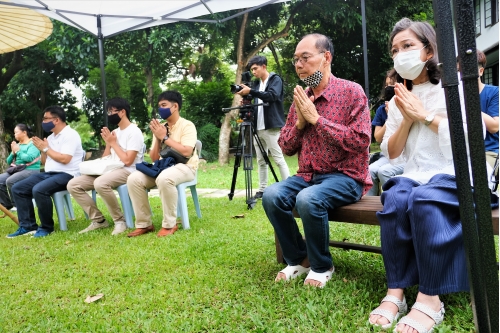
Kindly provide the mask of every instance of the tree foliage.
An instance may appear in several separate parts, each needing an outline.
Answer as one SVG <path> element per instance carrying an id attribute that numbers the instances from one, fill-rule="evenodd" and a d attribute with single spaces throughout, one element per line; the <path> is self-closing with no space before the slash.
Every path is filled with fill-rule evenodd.
<path id="1" fill-rule="evenodd" d="M 268 69 L 279 73 L 285 81 L 285 103 L 290 106 L 293 87 L 300 82 L 290 61 L 299 40 L 306 34 L 316 32 L 332 37 L 335 49 L 331 71 L 336 76 L 357 82 L 364 86 L 364 75 L 360 1 L 356 0 L 292 0 L 291 2 L 269 5 L 222 23 L 210 24 L 179 22 L 121 34 L 104 41 L 108 98 L 118 96 L 128 99 L 132 107 L 131 118 L 145 131 L 150 119 L 156 116 L 156 97 L 166 85 L 170 89 L 178 89 L 184 96 L 183 116 L 193 121 L 199 130 L 209 123 L 220 129 L 219 144 L 219 162 L 226 164 L 234 114 L 222 115 L 220 108 L 239 105 L 239 96 L 229 94 L 228 83 L 239 82 L 249 57 L 262 53 L 268 57 Z M 34 125 L 38 135 L 43 135 L 40 126 L 42 109 L 49 105 L 58 104 L 68 110 L 68 121 L 88 122 L 94 132 L 100 130 L 104 116 L 102 108 L 101 84 L 97 40 L 91 35 L 53 20 L 54 29 L 52 35 L 45 41 L 35 46 L 0 56 L 0 136 L 5 140 L 16 124 L 22 122 Z M 366 0 L 369 82 L 371 102 L 376 102 L 385 72 L 393 66 L 388 51 L 388 37 L 395 22 L 404 17 L 433 20 L 432 1 L 412 1 Z M 83 111 L 76 108 L 77 101 L 61 84 L 68 81 L 85 89 Z M 217 130 L 206 127 L 207 141 Z M 240 11 L 215 14 L 216 18 L 222 18 Z M 6 144 L 1 144 L 0 154 L 5 156 L 7 152 Z"/>

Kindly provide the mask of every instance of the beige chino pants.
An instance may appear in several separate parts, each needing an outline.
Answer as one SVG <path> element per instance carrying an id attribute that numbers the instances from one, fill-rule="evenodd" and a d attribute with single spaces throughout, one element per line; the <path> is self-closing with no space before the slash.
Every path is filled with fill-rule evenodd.
<path id="1" fill-rule="evenodd" d="M 136 228 L 144 228 L 152 226 L 151 211 L 148 199 L 148 194 L 146 190 L 157 186 L 162 203 L 163 213 L 162 228 L 175 228 L 177 215 L 178 192 L 176 186 L 181 183 L 193 180 L 195 176 L 195 171 L 190 167 L 185 164 L 180 163 L 162 171 L 156 179 L 148 176 L 139 171 L 135 171 L 128 177 L 127 186 L 132 203 L 136 218 L 135 224 Z"/>
<path id="2" fill-rule="evenodd" d="M 125 220 L 117 198 L 113 190 L 119 186 L 127 183 L 127 179 L 131 172 L 123 168 L 120 168 L 100 176 L 81 175 L 70 180 L 67 185 L 67 189 L 73 197 L 93 222 L 101 222 L 104 218 L 103 214 L 98 208 L 96 203 L 87 192 L 94 189 L 101 197 L 106 205 L 111 216 L 114 222 L 125 222 Z"/>

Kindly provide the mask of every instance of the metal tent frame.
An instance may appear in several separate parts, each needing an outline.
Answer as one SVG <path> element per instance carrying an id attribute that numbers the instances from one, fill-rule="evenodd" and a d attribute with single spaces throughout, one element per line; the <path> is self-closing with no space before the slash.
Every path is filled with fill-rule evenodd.
<path id="1" fill-rule="evenodd" d="M 433 0 L 438 46 L 438 54 L 442 71 L 442 85 L 445 91 L 459 200 L 459 205 L 467 262 L 473 313 L 477 332 L 484 333 L 499 332 L 499 309 L 498 304 L 499 290 L 493 230 L 491 222 L 490 192 L 488 188 L 485 153 L 477 79 L 478 77 L 475 31 L 474 8 L 472 0 L 453 0 L 453 7 L 451 0 Z M 455 28 L 462 79 L 464 83 L 464 97 L 467 120 L 468 138 L 464 133 L 457 78 L 453 17 L 455 24 Z M 469 147 L 473 181 L 472 186 L 469 174 L 469 163 L 467 155 L 466 140 Z"/>

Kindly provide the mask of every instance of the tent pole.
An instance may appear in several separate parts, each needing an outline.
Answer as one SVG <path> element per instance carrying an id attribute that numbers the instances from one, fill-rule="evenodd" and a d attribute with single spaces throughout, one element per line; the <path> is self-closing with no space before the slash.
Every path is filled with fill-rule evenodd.
<path id="1" fill-rule="evenodd" d="M 474 183 L 474 193 L 476 222 L 475 229 L 477 233 L 479 247 L 478 251 L 479 255 L 468 259 L 481 261 L 477 264 L 481 266 L 481 277 L 483 288 L 480 300 L 486 303 L 488 312 L 477 319 L 488 320 L 490 332 L 499 332 L 499 296 L 498 269 L 496 263 L 495 243 L 493 235 L 493 230 L 490 220 L 491 208 L 489 204 L 491 195 L 487 183 L 488 175 L 486 171 L 485 148 L 480 117 L 474 118 L 470 115 L 480 115 L 480 100 L 478 92 L 478 65 L 477 61 L 474 8 L 473 0 L 453 0 L 453 6 L 456 29 L 458 51 L 462 78 L 464 83 L 465 107 L 467 114 L 467 124 L 470 129 L 468 133 L 471 158 L 472 172 Z M 479 324 L 481 330 L 483 325 Z"/>
<path id="2" fill-rule="evenodd" d="M 456 60 L 451 1 L 433 0 L 439 59 L 442 72 L 441 82 L 445 92 L 454 162 L 464 245 L 470 288 L 471 299 L 476 331 L 480 333 L 498 332 L 498 276 L 491 219 L 490 197 L 487 182 L 485 151 L 481 125 L 477 77 L 478 73 L 476 56 L 474 11 L 472 0 L 455 0 L 455 14 L 462 80 L 464 81 L 465 107 L 467 116 L 468 138 L 473 179 L 473 188 L 469 175 L 469 166 L 464 134 L 456 68 Z"/>
<path id="3" fill-rule="evenodd" d="M 363 50 L 364 66 L 364 71 L 365 89 L 365 93 L 368 100 L 369 100 L 369 85 L 368 72 L 367 43 L 366 22 L 365 1 L 366 0 L 361 0 L 362 25 Z"/>
<path id="4" fill-rule="evenodd" d="M 106 96 L 107 96 L 106 91 L 106 84 L 104 64 L 104 38 L 101 29 L 101 15 L 97 15 L 98 41 L 99 57 L 100 61 L 101 79 L 102 90 L 103 110 L 103 122 L 105 127 L 108 126 L 107 122 L 106 101 L 107 103 Z"/>

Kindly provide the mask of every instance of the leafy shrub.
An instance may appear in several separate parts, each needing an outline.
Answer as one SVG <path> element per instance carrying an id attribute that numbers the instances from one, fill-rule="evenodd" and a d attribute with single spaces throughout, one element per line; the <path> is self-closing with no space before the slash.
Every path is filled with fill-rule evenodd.
<path id="1" fill-rule="evenodd" d="M 218 156 L 219 146 L 219 137 L 220 129 L 213 124 L 209 123 L 199 128 L 197 132 L 198 138 L 203 144 L 202 151 L 202 157 L 209 162 L 213 162 L 213 161 L 217 160 Z"/>

